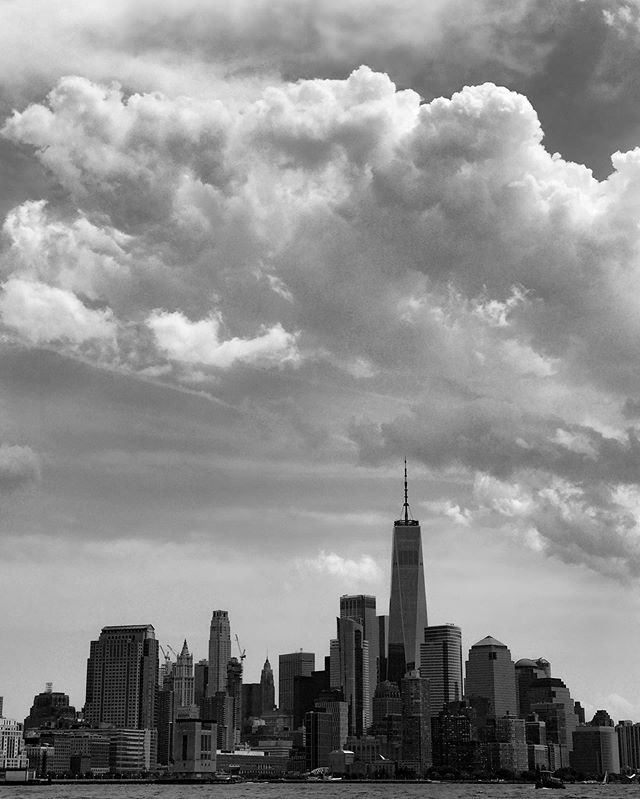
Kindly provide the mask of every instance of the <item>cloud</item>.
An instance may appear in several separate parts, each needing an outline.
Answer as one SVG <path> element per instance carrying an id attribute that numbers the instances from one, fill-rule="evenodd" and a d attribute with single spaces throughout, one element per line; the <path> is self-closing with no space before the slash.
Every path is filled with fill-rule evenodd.
<path id="1" fill-rule="evenodd" d="M 180 312 L 172 313 L 156 311 L 147 320 L 147 324 L 153 332 L 159 349 L 165 352 L 169 358 L 189 364 L 201 364 L 223 368 L 229 367 L 237 361 L 252 363 L 279 363 L 294 362 L 299 359 L 294 336 L 289 334 L 278 324 L 252 339 L 233 338 L 226 341 L 219 341 L 220 321 L 214 317 L 192 323 Z"/>
<path id="2" fill-rule="evenodd" d="M 381 573 L 379 567 L 372 557 L 367 555 L 362 555 L 359 560 L 345 558 L 333 552 L 328 553 L 323 550 L 313 559 L 305 559 L 298 561 L 298 568 L 304 572 L 313 572 L 351 581 L 375 582 L 381 578 Z"/>
<path id="3" fill-rule="evenodd" d="M 2 284 L 2 293 L 0 297 L 0 317 L 4 325 L 17 333 L 24 341 L 37 345 L 59 341 L 80 344 L 93 340 L 102 340 L 108 343 L 113 341 L 117 329 L 110 310 L 93 310 L 88 308 L 72 293 L 42 283 L 27 281 L 17 278 L 11 278 Z"/>
<path id="4" fill-rule="evenodd" d="M 9 445 L 3 442 L 0 446 L 0 491 L 11 491 L 39 480 L 40 476 L 40 462 L 38 457 L 29 446 Z"/>

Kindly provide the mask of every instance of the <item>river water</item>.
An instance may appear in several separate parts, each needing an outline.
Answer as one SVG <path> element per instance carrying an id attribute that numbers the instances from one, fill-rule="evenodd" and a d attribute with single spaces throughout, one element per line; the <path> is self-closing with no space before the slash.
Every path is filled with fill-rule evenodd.
<path id="1" fill-rule="evenodd" d="M 231 785 L 118 785 L 100 784 L 88 785 L 58 784 L 35 786 L 0 786 L 0 799 L 297 799 L 301 797 L 305 799 L 527 799 L 548 799 L 556 794 L 547 790 L 538 792 L 532 784 L 454 784 L 444 783 L 416 784 L 388 783 L 382 784 L 341 782 L 320 784 L 242 783 Z M 565 790 L 558 795 L 560 799 L 640 799 L 640 784 L 619 784 L 597 785 L 567 784 Z"/>

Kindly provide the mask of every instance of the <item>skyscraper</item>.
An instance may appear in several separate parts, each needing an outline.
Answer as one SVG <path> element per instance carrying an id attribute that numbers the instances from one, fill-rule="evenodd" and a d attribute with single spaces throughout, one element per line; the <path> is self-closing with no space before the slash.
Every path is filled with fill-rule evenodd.
<path id="1" fill-rule="evenodd" d="M 507 715 L 517 716 L 517 708 L 515 667 L 508 647 L 491 636 L 487 636 L 471 647 L 466 667 L 465 694 L 477 712 L 479 724 L 483 726 L 487 718 L 491 717 L 495 718 Z"/>
<path id="2" fill-rule="evenodd" d="M 233 716 L 232 720 L 234 732 L 234 741 L 237 745 L 240 741 L 240 735 L 242 727 L 243 714 L 242 707 L 242 683 L 243 667 L 241 662 L 236 657 L 232 657 L 227 664 L 227 693 L 233 700 Z"/>
<path id="3" fill-rule="evenodd" d="M 90 727 L 105 724 L 128 729 L 136 728 L 149 729 L 155 728 L 156 696 L 158 685 L 158 642 L 152 625 L 135 626 L 109 626 L 102 629 L 99 639 L 90 643 L 90 655 L 87 662 L 86 698 L 84 716 Z"/>
<path id="4" fill-rule="evenodd" d="M 330 642 L 330 689 L 343 692 L 348 708 L 348 725 L 349 735 L 362 736 L 371 722 L 372 698 L 369 693 L 370 688 L 369 671 L 369 655 L 368 644 L 364 636 L 363 625 L 351 618 L 337 618 L 337 638 Z"/>
<path id="5" fill-rule="evenodd" d="M 461 700 L 463 695 L 462 668 L 462 645 L 460 628 L 452 624 L 426 627 L 424 631 L 424 642 L 420 644 L 420 675 L 429 680 L 430 709 L 431 716 L 437 716 L 449 703 Z"/>
<path id="6" fill-rule="evenodd" d="M 274 679 L 273 672 L 268 657 L 267 657 L 263 666 L 260 679 L 261 697 L 261 715 L 273 712 L 275 705 L 275 694 Z"/>
<path id="7" fill-rule="evenodd" d="M 376 597 L 369 595 L 342 595 L 340 599 L 340 618 L 350 618 L 362 625 L 364 638 L 368 643 L 368 653 L 369 661 L 368 666 L 369 678 L 368 705 L 366 712 L 368 719 L 372 718 L 372 701 L 379 679 L 378 665 L 379 661 L 379 625 L 376 613 Z"/>
<path id="8" fill-rule="evenodd" d="M 177 656 L 176 663 L 173 670 L 173 680 L 174 702 L 176 715 L 179 714 L 180 709 L 193 708 L 195 703 L 194 696 L 194 680 L 193 657 L 189 652 L 186 640 L 185 638 L 181 654 Z"/>
<path id="9" fill-rule="evenodd" d="M 228 611 L 224 610 L 213 610 L 210 628 L 207 696 L 213 698 L 216 693 L 227 689 L 227 665 L 231 657 L 231 638 Z"/>
<path id="10" fill-rule="evenodd" d="M 387 679 L 399 682 L 406 672 L 416 668 L 420 658 L 419 646 L 423 638 L 423 632 L 427 624 L 427 608 L 420 525 L 418 521 L 411 518 L 408 500 L 407 472 L 405 459 L 403 518 L 394 522 L 392 549 L 391 591 L 390 595 L 387 661 Z"/>
<path id="11" fill-rule="evenodd" d="M 289 714 L 293 714 L 294 710 L 294 680 L 295 676 L 310 676 L 315 667 L 315 653 L 299 651 L 279 655 L 279 709 L 281 713 Z"/>

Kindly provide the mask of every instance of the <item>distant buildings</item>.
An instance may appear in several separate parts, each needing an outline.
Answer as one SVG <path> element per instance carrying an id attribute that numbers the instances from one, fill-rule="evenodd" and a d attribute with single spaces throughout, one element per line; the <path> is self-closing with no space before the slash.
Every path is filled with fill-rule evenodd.
<path id="1" fill-rule="evenodd" d="M 54 692 L 52 683 L 47 683 L 45 691 L 37 694 L 34 698 L 30 713 L 24 720 L 24 729 L 37 728 L 60 728 L 72 726 L 76 721 L 76 712 L 74 707 L 69 705 L 69 696 L 61 692 Z"/>
<path id="2" fill-rule="evenodd" d="M 465 695 L 477 713 L 479 725 L 483 726 L 487 718 L 498 718 L 506 715 L 517 716 L 517 706 L 515 669 L 510 652 L 506 645 L 488 635 L 471 647 L 466 667 Z"/>

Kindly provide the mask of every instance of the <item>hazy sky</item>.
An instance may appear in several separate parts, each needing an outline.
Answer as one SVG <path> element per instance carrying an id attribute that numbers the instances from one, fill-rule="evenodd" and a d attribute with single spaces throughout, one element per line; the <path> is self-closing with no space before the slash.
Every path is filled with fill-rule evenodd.
<path id="1" fill-rule="evenodd" d="M 489 634 L 508 644 L 514 658 L 544 656 L 585 707 L 640 722 L 638 602 L 640 571 L 640 148 L 640 3 L 597 0 L 136 0 L 4 0 L 0 9 L 0 212 L 3 222 L 0 255 L 0 597 L 0 690 L 7 715 L 22 719 L 47 680 L 82 707 L 88 644 L 106 624 L 153 623 L 161 643 L 178 648 L 185 636 L 197 660 L 205 656 L 211 610 L 225 608 L 246 652 L 245 680 L 256 681 L 265 656 L 302 648 L 326 655 L 342 593 L 374 593 L 381 613 L 388 604 L 391 529 L 402 505 L 402 458 L 409 459 L 411 508 L 422 523 L 430 623 L 459 623 L 466 648 Z"/>

